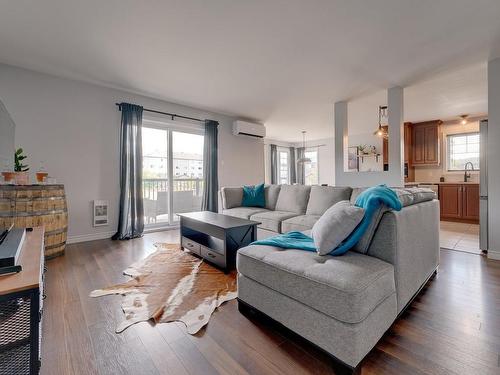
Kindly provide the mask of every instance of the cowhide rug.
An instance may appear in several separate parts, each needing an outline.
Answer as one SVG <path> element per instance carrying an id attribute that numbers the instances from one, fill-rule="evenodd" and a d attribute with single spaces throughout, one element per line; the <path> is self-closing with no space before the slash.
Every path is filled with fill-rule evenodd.
<path id="1" fill-rule="evenodd" d="M 147 257 L 125 269 L 123 273 L 133 278 L 128 282 L 93 291 L 89 296 L 96 297 L 120 293 L 123 297 L 122 308 L 126 318 L 116 329 L 117 334 L 138 322 L 152 320 L 156 323 L 162 323 L 174 321 L 180 321 L 185 324 L 189 333 L 194 334 L 207 324 L 212 314 L 218 306 L 226 301 L 237 298 L 237 287 L 235 273 L 226 274 L 188 253 L 181 250 L 179 245 L 171 244 L 156 244 L 158 250 Z"/>

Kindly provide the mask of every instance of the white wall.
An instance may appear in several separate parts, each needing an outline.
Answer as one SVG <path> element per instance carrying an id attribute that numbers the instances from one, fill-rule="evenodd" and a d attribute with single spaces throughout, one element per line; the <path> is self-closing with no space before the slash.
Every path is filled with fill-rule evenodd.
<path id="1" fill-rule="evenodd" d="M 115 106 L 116 102 L 132 102 L 148 108 L 200 118 L 207 118 L 219 121 L 219 186 L 254 184 L 264 180 L 264 158 L 263 141 L 232 135 L 231 129 L 233 118 L 118 90 L 61 78 L 0 64 L 0 97 L 16 124 L 16 146 L 22 146 L 25 150 L 33 173 L 38 167 L 40 161 L 44 161 L 46 169 L 59 182 L 65 184 L 69 211 L 69 237 L 73 240 L 81 240 L 107 237 L 116 230 L 119 193 L 119 139 L 120 113 Z M 104 199 L 110 202 L 110 226 L 93 228 L 91 217 L 91 202 L 95 199 Z"/>
<path id="2" fill-rule="evenodd" d="M 349 106 L 348 102 L 337 102 L 334 106 L 335 130 L 335 180 L 337 185 L 358 187 L 359 186 L 371 186 L 377 184 L 385 183 L 391 186 L 404 186 L 403 163 L 403 113 L 404 105 L 403 88 L 399 87 L 394 87 L 387 90 L 388 117 L 389 137 L 389 171 L 359 172 L 347 172 L 347 148 L 349 144 L 349 138 L 351 122 Z M 375 129 L 378 121 L 378 105 L 376 105 L 376 114 Z M 380 103 L 381 98 L 376 98 L 376 102 Z"/>
<path id="3" fill-rule="evenodd" d="M 0 100 L 0 168 L 7 168 L 11 169 L 14 167 L 15 137 L 15 125 L 10 115 L 2 102 Z"/>
<path id="4" fill-rule="evenodd" d="M 438 182 L 441 176 L 445 176 L 445 181 L 452 182 L 463 182 L 464 172 L 449 172 L 447 169 L 447 135 L 474 132 L 479 132 L 479 121 L 469 121 L 466 125 L 462 125 L 459 120 L 444 122 L 440 127 L 440 154 L 441 162 L 439 166 L 415 166 L 415 182 Z M 471 172 L 471 182 L 479 182 L 479 172 Z"/>
<path id="5" fill-rule="evenodd" d="M 489 242 L 488 257 L 500 260 L 500 169 L 497 164 L 500 159 L 500 123 L 500 59 L 496 59 L 488 63 L 488 126 L 487 149 L 488 171 L 488 222 Z"/>
<path id="6" fill-rule="evenodd" d="M 382 154 L 383 140 L 382 138 L 373 134 L 378 126 L 378 107 L 387 104 L 387 90 L 382 90 L 369 95 L 358 98 L 348 102 L 348 147 L 363 145 L 375 146 L 377 153 Z M 377 158 L 366 158 L 360 161 L 360 171 L 383 171 L 383 157 Z"/>

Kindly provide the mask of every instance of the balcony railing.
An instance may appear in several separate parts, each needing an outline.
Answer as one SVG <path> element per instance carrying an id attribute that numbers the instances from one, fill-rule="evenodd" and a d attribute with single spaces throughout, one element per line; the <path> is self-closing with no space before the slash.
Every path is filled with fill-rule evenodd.
<path id="1" fill-rule="evenodd" d="M 146 225 L 159 222 L 168 222 L 170 216 L 168 210 L 168 203 L 169 183 L 168 179 L 158 178 L 143 179 L 144 212 Z M 199 178 L 173 178 L 173 211 L 174 215 L 173 219 L 176 220 L 175 213 L 198 211 L 201 209 L 201 201 L 203 190 L 203 179 Z"/>

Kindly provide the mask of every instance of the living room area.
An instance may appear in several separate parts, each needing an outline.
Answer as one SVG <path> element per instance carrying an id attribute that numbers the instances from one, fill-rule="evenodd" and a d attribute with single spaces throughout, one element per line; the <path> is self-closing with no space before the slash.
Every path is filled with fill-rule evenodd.
<path id="1" fill-rule="evenodd" d="M 0 374 L 493 374 L 500 372 L 500 232 L 500 172 L 494 163 L 500 156 L 500 43 L 498 24 L 500 5 L 493 1 L 445 0 L 438 2 L 383 1 L 199 2 L 50 1 L 41 3 L 27 1 L 3 2 L 0 17 Z"/>

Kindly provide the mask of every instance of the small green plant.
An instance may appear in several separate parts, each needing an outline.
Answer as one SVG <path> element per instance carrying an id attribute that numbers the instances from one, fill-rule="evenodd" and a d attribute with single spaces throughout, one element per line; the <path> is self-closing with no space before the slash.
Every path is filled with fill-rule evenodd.
<path id="1" fill-rule="evenodd" d="M 27 158 L 27 156 L 23 155 L 23 150 L 22 148 L 18 148 L 15 152 L 15 163 L 14 170 L 17 172 L 24 172 L 29 170 L 29 169 L 28 165 L 25 165 L 21 162 Z"/>

